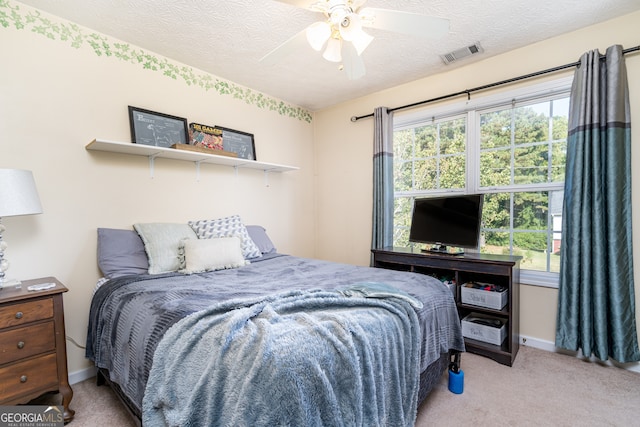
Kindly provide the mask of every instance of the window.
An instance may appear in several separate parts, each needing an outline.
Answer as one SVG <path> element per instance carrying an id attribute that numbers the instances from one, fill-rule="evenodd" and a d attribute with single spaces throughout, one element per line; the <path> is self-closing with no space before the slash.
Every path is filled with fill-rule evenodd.
<path id="1" fill-rule="evenodd" d="M 529 283 L 552 284 L 557 283 L 561 237 L 562 211 L 566 150 L 570 79 L 563 79 L 553 83 L 481 100 L 440 111 L 426 111 L 396 118 L 394 125 L 394 246 L 412 246 L 408 239 L 413 201 L 417 197 L 426 197 L 455 192 L 471 194 L 484 193 L 483 220 L 480 251 L 484 253 L 522 255 L 521 268 Z"/>
<path id="2" fill-rule="evenodd" d="M 394 192 L 396 196 L 394 200 L 394 246 L 407 246 L 412 206 L 414 196 L 440 189 L 451 189 L 464 190 L 466 186 L 466 117 L 462 116 L 451 119 L 445 119 L 400 130 L 394 131 Z"/>

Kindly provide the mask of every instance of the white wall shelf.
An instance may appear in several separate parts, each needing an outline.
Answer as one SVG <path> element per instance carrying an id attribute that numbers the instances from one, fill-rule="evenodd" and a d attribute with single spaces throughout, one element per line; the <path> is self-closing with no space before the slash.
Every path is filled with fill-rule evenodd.
<path id="1" fill-rule="evenodd" d="M 298 167 L 262 162 L 234 157 L 180 150 L 170 148 L 158 147 L 140 144 L 95 139 L 86 146 L 86 150 L 95 151 L 100 151 L 143 156 L 148 157 L 150 164 L 151 171 L 150 172 L 153 177 L 154 165 L 154 159 L 161 158 L 193 162 L 196 166 L 199 179 L 199 167 L 201 163 L 206 163 L 232 167 L 236 169 L 243 168 L 260 170 L 266 173 L 271 172 L 284 172 L 298 170 Z"/>

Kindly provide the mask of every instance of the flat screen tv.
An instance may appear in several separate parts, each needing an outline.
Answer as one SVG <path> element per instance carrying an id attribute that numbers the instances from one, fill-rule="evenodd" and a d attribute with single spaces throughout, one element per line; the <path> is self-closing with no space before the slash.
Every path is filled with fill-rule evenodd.
<path id="1" fill-rule="evenodd" d="M 409 238 L 410 242 L 429 244 L 433 245 L 428 251 L 459 254 L 463 253 L 462 248 L 478 249 L 482 215 L 483 195 L 477 194 L 475 195 L 454 195 L 445 197 L 423 198 L 417 198 L 414 202 Z"/>

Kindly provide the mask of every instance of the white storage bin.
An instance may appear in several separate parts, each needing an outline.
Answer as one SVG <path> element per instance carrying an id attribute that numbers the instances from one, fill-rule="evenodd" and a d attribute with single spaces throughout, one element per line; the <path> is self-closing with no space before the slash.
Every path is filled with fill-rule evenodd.
<path id="1" fill-rule="evenodd" d="M 471 313 L 461 320 L 462 332 L 464 337 L 481 341 L 496 345 L 501 345 L 507 335 L 506 322 L 504 319 L 499 319 L 476 313 Z"/>
<path id="2" fill-rule="evenodd" d="M 507 304 L 508 291 L 506 288 L 496 287 L 502 291 L 493 291 L 474 288 L 473 285 L 484 285 L 496 288 L 495 285 L 485 284 L 478 282 L 467 282 L 461 288 L 461 297 L 462 303 L 466 304 L 475 305 L 493 309 L 500 310 Z"/>

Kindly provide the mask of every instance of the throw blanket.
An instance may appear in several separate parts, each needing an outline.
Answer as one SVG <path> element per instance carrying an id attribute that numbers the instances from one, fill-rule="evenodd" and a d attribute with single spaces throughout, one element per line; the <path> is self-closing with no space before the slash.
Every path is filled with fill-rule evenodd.
<path id="1" fill-rule="evenodd" d="M 291 291 L 257 299 L 226 302 L 190 315 L 172 326 L 157 346 L 143 401 L 143 424 L 150 426 L 378 426 L 413 426 L 416 419 L 420 352 L 420 327 L 415 310 L 405 299 L 395 297 L 387 287 L 387 298 L 378 294 L 375 299 L 355 297 L 347 298 L 336 292 L 320 291 Z M 184 372 L 195 373 L 185 377 Z"/>
<path id="2" fill-rule="evenodd" d="M 420 309 L 424 306 L 422 302 L 405 292 L 383 283 L 367 282 L 365 283 L 359 283 L 347 286 L 343 286 L 335 289 L 340 293 L 346 296 L 357 296 L 371 298 L 378 298 L 395 297 L 403 299 L 411 304 L 415 308 Z"/>

